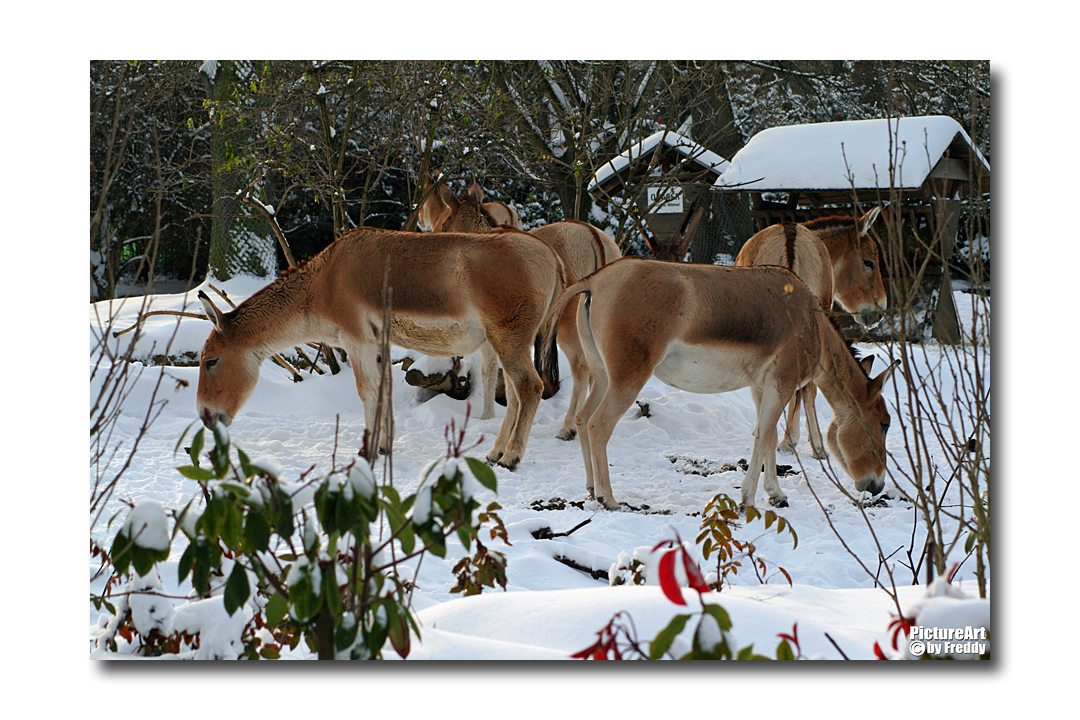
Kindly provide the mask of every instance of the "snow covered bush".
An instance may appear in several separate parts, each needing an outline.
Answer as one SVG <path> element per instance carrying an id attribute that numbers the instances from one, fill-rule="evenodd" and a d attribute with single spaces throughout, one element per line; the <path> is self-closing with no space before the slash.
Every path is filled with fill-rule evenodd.
<path id="1" fill-rule="evenodd" d="M 705 602 L 713 590 L 690 555 L 687 545 L 676 535 L 676 539 L 662 542 L 651 548 L 654 553 L 661 552 L 656 567 L 656 576 L 664 596 L 676 605 L 687 606 L 682 587 L 687 586 L 697 593 L 700 608 L 699 612 L 676 615 L 647 645 L 638 638 L 631 616 L 625 612 L 616 613 L 610 622 L 597 632 L 597 639 L 592 645 L 573 654 L 572 658 L 597 660 L 660 659 L 766 660 L 770 657 L 753 652 L 753 644 L 740 648 L 731 632 L 732 622 L 726 610 L 718 604 Z M 801 657 L 795 626 L 790 634 L 782 633 L 775 654 L 776 659 L 796 659 Z M 697 622 L 689 649 L 678 637 L 695 618 Z"/>
<path id="2" fill-rule="evenodd" d="M 117 654 L 153 655 L 195 659 L 279 658 L 285 647 L 295 650 L 301 641 L 321 659 L 378 659 L 389 645 L 401 658 L 409 655 L 411 637 L 420 633 L 411 609 L 412 582 L 402 574 L 405 562 L 429 553 L 444 558 L 448 537 L 456 536 L 469 552 L 474 544 L 478 551 L 458 564 L 456 593 L 476 594 L 486 587 L 505 586 L 505 558 L 480 544 L 481 531 L 487 529 L 490 539 L 508 539 L 494 502 L 484 505 L 475 496 L 496 489 L 496 474 L 483 462 L 462 455 L 465 430 L 447 429 L 448 455 L 425 468 L 416 493 L 402 498 L 390 482 L 380 483 L 363 457 L 320 476 L 310 470 L 295 482 L 284 482 L 269 461 L 254 462 L 240 449 L 231 447 L 227 430 L 219 423 L 212 431 L 213 445 L 205 452 L 205 429 L 199 428 L 186 449 L 192 463 L 177 470 L 201 486 L 201 496 L 171 512 L 155 502 L 133 503 L 109 552 L 91 549 L 113 565 L 116 579 L 94 603 L 104 612 L 93 639 L 97 658 Z M 178 608 L 163 594 L 158 569 L 177 541 L 188 541 L 178 562 L 178 583 L 190 582 L 192 593 Z"/>
<path id="3" fill-rule="evenodd" d="M 887 653 L 877 641 L 874 646 L 875 655 L 880 659 L 928 660 L 949 659 L 953 660 L 990 659 L 990 633 L 991 617 L 990 600 L 983 598 L 970 598 L 956 585 L 952 584 L 952 575 L 958 567 L 954 565 L 949 574 L 937 578 L 927 589 L 926 597 L 909 609 L 907 616 L 897 616 L 890 624 L 890 649 Z M 902 644 L 900 636 L 902 632 L 908 643 Z"/>

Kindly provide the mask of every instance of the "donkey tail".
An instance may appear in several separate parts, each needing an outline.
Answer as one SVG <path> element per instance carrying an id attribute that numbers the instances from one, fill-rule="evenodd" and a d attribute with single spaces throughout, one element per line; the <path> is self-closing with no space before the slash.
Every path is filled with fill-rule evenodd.
<path id="1" fill-rule="evenodd" d="M 553 360 L 558 359 L 555 353 L 557 338 L 557 333 L 559 322 L 568 304 L 577 296 L 583 293 L 591 293 L 591 285 L 590 278 L 586 278 L 559 292 L 554 299 L 546 315 L 541 328 L 541 332 L 537 339 L 537 349 L 548 348 L 548 356 Z M 541 371 L 541 377 L 545 373 Z"/>
<path id="2" fill-rule="evenodd" d="M 547 334 L 548 321 L 551 317 L 551 308 L 567 285 L 567 271 L 563 259 L 549 247 L 556 261 L 556 281 L 548 311 L 540 325 L 534 343 L 534 365 L 543 382 L 542 399 L 549 399 L 557 393 L 560 387 L 560 378 L 557 347 L 555 333 Z"/>

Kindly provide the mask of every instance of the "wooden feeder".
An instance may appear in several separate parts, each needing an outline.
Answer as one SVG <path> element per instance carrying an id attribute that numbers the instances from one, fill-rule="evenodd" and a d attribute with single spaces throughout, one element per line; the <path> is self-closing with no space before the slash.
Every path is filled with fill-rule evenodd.
<path id="1" fill-rule="evenodd" d="M 759 230 L 781 221 L 803 222 L 820 216 L 854 214 L 876 205 L 887 205 L 890 213 L 900 212 L 905 224 L 922 238 L 938 245 L 932 254 L 946 260 L 953 255 L 963 196 L 977 197 L 990 193 L 990 165 L 958 122 L 949 117 L 929 116 L 824 123 L 776 127 L 759 132 L 737 153 L 714 184 L 716 192 L 749 194 L 752 215 Z M 938 262 L 923 279 L 923 286 L 937 296 L 937 306 L 931 309 L 933 338 L 955 344 L 960 336 L 947 262 Z M 906 280 L 887 266 L 882 271 L 891 287 Z M 879 229 L 878 235 L 885 243 L 887 235 Z"/>
<path id="2" fill-rule="evenodd" d="M 704 214 L 703 201 L 707 199 L 710 188 L 728 164 L 727 160 L 678 133 L 663 129 L 639 142 L 599 168 L 589 183 L 588 190 L 600 199 L 608 199 L 619 193 L 633 202 L 648 232 L 642 233 L 654 257 L 667 260 L 682 259 L 686 254 Z"/>

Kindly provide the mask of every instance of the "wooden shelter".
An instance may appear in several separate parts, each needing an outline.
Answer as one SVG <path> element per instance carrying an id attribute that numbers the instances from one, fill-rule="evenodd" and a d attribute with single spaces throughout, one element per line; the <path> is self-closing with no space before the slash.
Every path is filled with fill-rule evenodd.
<path id="1" fill-rule="evenodd" d="M 588 190 L 601 199 L 620 194 L 635 204 L 639 216 L 647 229 L 643 234 L 654 256 L 661 259 L 680 259 L 685 256 L 704 215 L 703 201 L 708 198 L 710 188 L 728 165 L 727 160 L 680 134 L 669 130 L 662 130 L 637 143 L 599 168 L 589 183 Z"/>
<path id="2" fill-rule="evenodd" d="M 947 260 L 953 253 L 961 208 L 961 196 L 983 196 L 990 191 L 990 168 L 988 162 L 959 123 L 949 117 L 928 116 L 811 124 L 770 128 L 755 135 L 732 159 L 714 183 L 714 191 L 749 195 L 752 215 L 758 230 L 784 220 L 800 222 L 822 216 L 853 213 L 855 209 L 888 204 L 889 212 L 900 212 L 908 228 L 941 245 L 931 254 Z M 948 264 L 938 262 L 923 283 L 939 299 L 932 311 L 932 335 L 943 342 L 959 341 L 959 329 L 952 297 Z M 882 271 L 891 285 L 905 280 L 887 266 Z"/>

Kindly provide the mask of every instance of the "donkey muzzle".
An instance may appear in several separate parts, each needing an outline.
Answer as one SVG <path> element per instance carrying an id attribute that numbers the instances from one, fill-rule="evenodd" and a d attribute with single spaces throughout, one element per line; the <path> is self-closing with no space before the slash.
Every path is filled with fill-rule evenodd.
<path id="1" fill-rule="evenodd" d="M 229 414 L 215 410 L 205 406 L 199 407 L 199 418 L 208 429 L 212 429 L 217 422 L 221 422 L 226 427 L 231 426 L 232 418 Z"/>
<path id="2" fill-rule="evenodd" d="M 872 473 L 855 482 L 855 486 L 856 490 L 861 492 L 868 491 L 873 495 L 879 495 L 884 489 L 884 479 L 879 477 Z"/>

